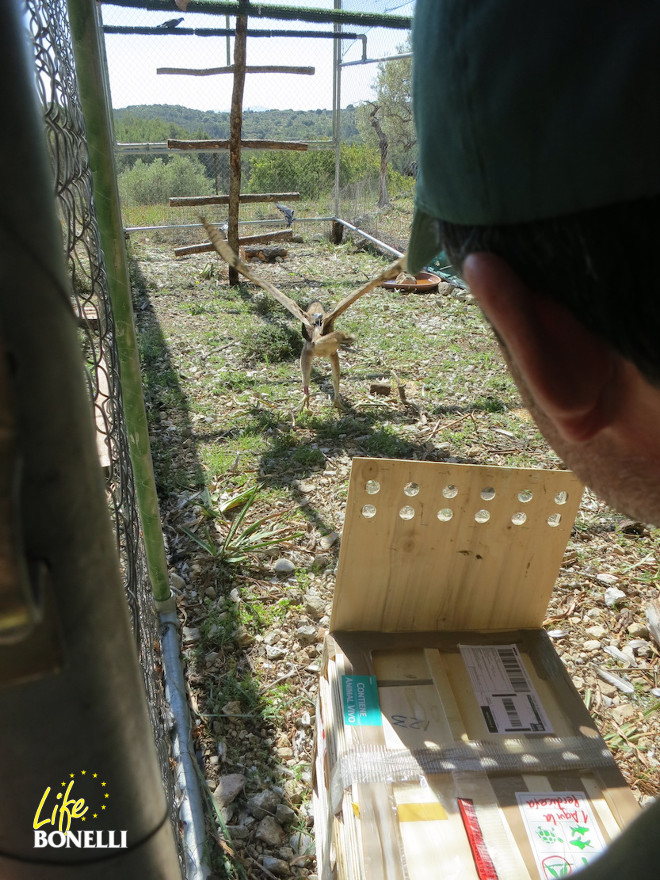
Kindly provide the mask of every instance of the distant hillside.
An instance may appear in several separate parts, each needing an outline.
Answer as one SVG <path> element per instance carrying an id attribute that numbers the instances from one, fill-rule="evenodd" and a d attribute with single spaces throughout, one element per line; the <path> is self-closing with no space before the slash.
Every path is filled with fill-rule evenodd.
<path id="1" fill-rule="evenodd" d="M 114 115 L 116 136 L 119 142 L 139 142 L 164 140 L 168 138 L 204 138 L 221 139 L 229 137 L 229 112 L 201 111 L 176 105 L 138 105 L 115 110 Z M 319 109 L 306 111 L 282 110 L 245 110 L 243 114 L 243 137 L 247 139 L 315 140 L 330 139 L 332 135 L 332 111 Z M 355 109 L 352 105 L 342 111 L 341 134 L 343 143 L 353 143 L 360 140 L 357 129 Z"/>

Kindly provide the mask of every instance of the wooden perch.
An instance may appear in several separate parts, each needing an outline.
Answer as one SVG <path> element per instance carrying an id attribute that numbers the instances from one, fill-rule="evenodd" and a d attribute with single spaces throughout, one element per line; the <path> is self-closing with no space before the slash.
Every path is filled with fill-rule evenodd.
<path id="1" fill-rule="evenodd" d="M 167 144 L 168 149 L 187 150 L 225 150 L 230 148 L 230 140 L 184 140 L 168 139 Z M 306 151 L 309 144 L 299 141 L 248 140 L 241 140 L 240 144 L 242 148 L 253 149 L 275 149 L 301 151 Z"/>
<path id="2" fill-rule="evenodd" d="M 239 239 L 239 245 L 249 245 L 267 242 L 275 240 L 278 241 L 291 240 L 293 233 L 290 229 L 256 235 L 241 237 Z M 175 256 L 180 256 L 206 252 L 214 250 L 213 245 L 209 242 L 205 242 L 197 244 L 175 248 L 174 253 Z"/>
<path id="3" fill-rule="evenodd" d="M 214 195 L 212 196 L 184 197 L 169 197 L 169 207 L 179 207 L 209 205 L 221 205 L 229 203 L 229 195 Z M 265 193 L 261 194 L 239 194 L 239 202 L 245 204 L 285 201 L 296 201 L 300 199 L 300 193 Z"/>
<path id="4" fill-rule="evenodd" d="M 157 68 L 157 74 L 162 75 L 175 75 L 208 76 L 221 74 L 234 73 L 236 67 L 231 66 L 201 69 L 173 68 Z M 277 66 L 247 66 L 244 73 L 273 73 L 307 75 L 315 75 L 315 67 Z"/>

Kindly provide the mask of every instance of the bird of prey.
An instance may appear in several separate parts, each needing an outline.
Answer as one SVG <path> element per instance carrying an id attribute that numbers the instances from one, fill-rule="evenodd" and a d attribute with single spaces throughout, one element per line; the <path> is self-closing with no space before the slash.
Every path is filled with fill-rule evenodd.
<path id="1" fill-rule="evenodd" d="M 174 29 L 184 20 L 181 16 L 180 18 L 170 19 L 156 26 L 157 27 L 163 29 Z"/>
<path id="2" fill-rule="evenodd" d="M 334 328 L 334 321 L 363 295 L 380 286 L 383 282 L 396 277 L 405 266 L 405 255 L 392 263 L 378 276 L 347 296 L 328 313 L 319 301 L 312 302 L 306 311 L 269 281 L 259 278 L 233 251 L 218 229 L 204 219 L 200 218 L 207 231 L 211 243 L 218 254 L 232 267 L 272 296 L 302 323 L 303 345 L 300 360 L 303 383 L 303 408 L 309 408 L 309 387 L 312 363 L 314 357 L 327 357 L 331 363 L 334 406 L 341 410 L 339 394 L 340 372 L 338 349 L 353 342 L 352 337 Z"/>
<path id="3" fill-rule="evenodd" d="M 276 208 L 283 213 L 286 223 L 286 227 L 291 227 L 294 217 L 295 210 L 276 202 L 275 205 Z"/>

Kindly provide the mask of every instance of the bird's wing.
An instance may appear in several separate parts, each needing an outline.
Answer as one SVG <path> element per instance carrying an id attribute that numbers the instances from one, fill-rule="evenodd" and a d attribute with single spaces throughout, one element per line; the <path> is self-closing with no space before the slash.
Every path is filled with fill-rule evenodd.
<path id="1" fill-rule="evenodd" d="M 324 316 L 323 323 L 323 332 L 325 332 L 327 327 L 359 298 L 379 286 L 384 282 L 395 277 L 402 271 L 405 266 L 405 256 L 403 256 L 389 265 L 386 269 L 375 278 L 371 280 L 354 292 L 345 297 L 337 306 Z"/>
<path id="2" fill-rule="evenodd" d="M 230 265 L 247 278 L 271 295 L 295 317 L 311 330 L 313 326 L 308 317 L 298 304 L 268 281 L 260 278 L 254 274 L 251 270 L 233 251 L 218 229 L 202 217 L 200 219 L 208 233 L 211 243 L 218 254 Z"/>

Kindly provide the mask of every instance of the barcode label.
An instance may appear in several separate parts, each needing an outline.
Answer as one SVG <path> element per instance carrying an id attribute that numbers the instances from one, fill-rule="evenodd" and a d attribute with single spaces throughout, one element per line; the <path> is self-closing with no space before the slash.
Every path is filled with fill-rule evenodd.
<path id="1" fill-rule="evenodd" d="M 505 696 L 502 700 L 504 707 L 508 717 L 510 726 L 517 728 L 522 728 L 522 722 L 515 708 L 514 700 Z"/>
<path id="2" fill-rule="evenodd" d="M 516 645 L 476 646 L 459 645 L 459 649 L 466 666 L 485 723 L 489 732 L 506 735 L 528 733 L 552 733 L 552 726 L 529 677 L 520 654 Z"/>
<path id="3" fill-rule="evenodd" d="M 498 648 L 497 651 L 503 666 L 508 676 L 511 687 L 516 693 L 525 693 L 529 692 L 529 685 L 518 660 L 516 652 L 510 648 Z"/>

